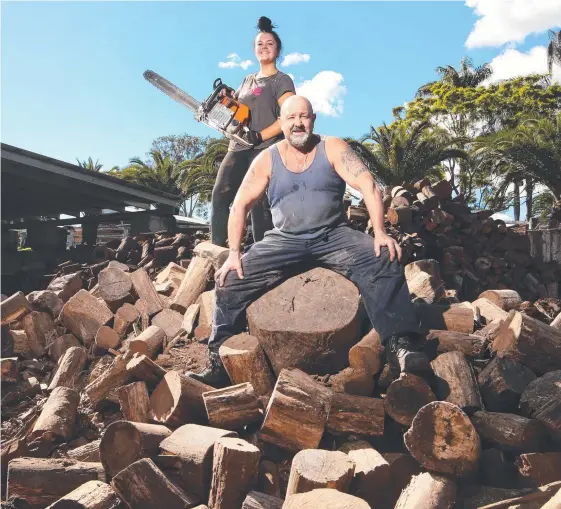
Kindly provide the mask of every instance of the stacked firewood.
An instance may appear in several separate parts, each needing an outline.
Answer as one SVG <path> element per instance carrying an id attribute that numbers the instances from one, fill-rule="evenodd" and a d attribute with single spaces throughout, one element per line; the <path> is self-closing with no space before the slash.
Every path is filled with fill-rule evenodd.
<path id="1" fill-rule="evenodd" d="M 214 307 L 213 273 L 226 259 L 228 250 L 201 241 L 194 249 L 187 269 L 173 262 L 150 276 L 146 266 L 130 268 L 130 251 L 100 270 L 91 289 L 84 288 L 84 278 L 73 273 L 54 278 L 48 289 L 26 295 L 19 292 L 2 301 L 2 481 L 11 507 L 54 507 L 113 508 L 123 504 L 133 509 L 162 507 L 226 509 L 423 508 L 559 507 L 561 476 L 561 305 L 554 298 L 529 305 L 514 289 L 487 290 L 471 302 L 460 302 L 446 290 L 437 260 L 418 260 L 406 266 L 406 277 L 424 328 L 429 331 L 425 347 L 435 375 L 425 379 L 406 373 L 395 379 L 389 371 L 382 342 L 376 331 L 365 329 L 357 287 L 341 276 L 320 267 L 291 278 L 256 300 L 247 310 L 248 332 L 232 337 L 218 351 L 232 384 L 222 388 L 207 386 L 186 375 L 185 370 L 165 369 L 163 360 L 171 351 L 186 350 L 209 335 Z"/>
<path id="2" fill-rule="evenodd" d="M 557 261 L 543 263 L 530 256 L 530 241 L 528 236 L 516 232 L 508 227 L 503 220 L 492 218 L 493 210 L 472 211 L 462 195 L 452 196 L 452 187 L 446 179 L 432 184 L 427 178 L 413 184 L 386 188 L 384 200 L 388 230 L 403 246 L 407 260 L 435 259 L 440 263 L 442 276 L 448 289 L 456 291 L 462 300 L 471 300 L 484 291 L 490 289 L 514 289 L 526 300 L 535 300 L 539 298 L 557 297 L 557 282 L 561 280 L 561 264 Z M 372 234 L 366 209 L 360 206 L 348 208 L 348 217 L 356 227 Z"/>

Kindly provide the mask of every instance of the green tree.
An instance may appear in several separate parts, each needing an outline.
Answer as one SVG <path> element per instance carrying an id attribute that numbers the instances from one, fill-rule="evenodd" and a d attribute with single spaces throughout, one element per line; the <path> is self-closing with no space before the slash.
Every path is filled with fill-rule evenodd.
<path id="1" fill-rule="evenodd" d="M 189 135 L 185 133 L 180 135 L 170 135 L 160 137 L 153 141 L 152 146 L 152 150 L 158 151 L 163 157 L 170 156 L 171 160 L 176 163 L 191 160 L 202 154 L 206 149 L 207 145 L 214 140 L 210 137 L 201 137 Z"/>
<path id="2" fill-rule="evenodd" d="M 554 63 L 561 67 L 561 30 L 557 31 L 558 32 L 549 31 L 550 37 L 550 41 L 548 45 L 547 52 L 548 65 L 549 73 L 552 74 Z"/>
<path id="3" fill-rule="evenodd" d="M 102 171 L 103 165 L 99 163 L 99 159 L 94 163 L 93 159 L 89 156 L 88 160 L 84 160 L 82 161 L 77 158 L 78 165 L 83 168 L 91 171 L 98 172 Z"/>

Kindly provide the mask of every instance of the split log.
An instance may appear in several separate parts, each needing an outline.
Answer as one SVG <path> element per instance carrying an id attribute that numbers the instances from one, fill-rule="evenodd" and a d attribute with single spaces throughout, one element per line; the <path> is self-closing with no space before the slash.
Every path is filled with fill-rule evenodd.
<path id="1" fill-rule="evenodd" d="M 200 340 L 209 337 L 212 331 L 212 327 L 215 304 L 215 290 L 203 292 L 199 298 L 198 301 L 200 305 L 198 325 L 195 331 L 195 339 Z"/>
<path id="2" fill-rule="evenodd" d="M 126 370 L 132 379 L 145 382 L 147 386 L 150 390 L 154 389 L 164 377 L 166 373 L 165 369 L 155 363 L 149 358 L 146 355 L 135 353 L 126 365 Z"/>
<path id="3" fill-rule="evenodd" d="M 421 322 L 421 327 L 425 330 L 430 330 L 432 329 L 454 331 L 469 334 L 473 333 L 474 327 L 473 310 L 462 307 L 456 307 L 448 308 L 447 307 L 416 302 L 415 306 L 417 314 Z"/>
<path id="4" fill-rule="evenodd" d="M 101 462 L 108 476 L 113 477 L 125 468 L 143 458 L 153 457 L 158 455 L 160 443 L 172 434 L 167 427 L 161 425 L 124 421 L 116 421 L 109 425 L 101 439 L 99 450 Z"/>
<path id="5" fill-rule="evenodd" d="M 130 352 L 143 354 L 152 359 L 156 358 L 157 355 L 162 346 L 166 336 L 163 330 L 159 327 L 155 325 L 151 325 L 138 336 L 129 340 L 127 345 Z"/>
<path id="6" fill-rule="evenodd" d="M 366 441 L 346 442 L 339 450 L 347 454 L 355 464 L 354 474 L 351 483 L 349 491 L 352 494 L 365 500 L 374 508 L 382 495 L 386 490 L 390 474 L 390 467 L 387 461 Z"/>
<path id="7" fill-rule="evenodd" d="M 32 310 L 30 305 L 23 292 L 19 291 L 14 294 L 10 297 L 5 299 L 0 303 L 1 325 L 7 325 L 11 322 L 19 320 Z"/>
<path id="8" fill-rule="evenodd" d="M 31 435 L 32 438 L 44 437 L 47 439 L 62 441 L 66 442 L 72 435 L 77 415 L 77 411 L 80 398 L 79 393 L 72 389 L 65 387 L 57 387 L 52 391 L 41 412 L 32 430 Z"/>
<path id="9" fill-rule="evenodd" d="M 0 378 L 3 383 L 14 383 L 18 381 L 19 370 L 18 365 L 18 357 L 12 357 L 10 358 L 3 358 L 0 360 L 1 372 L 1 376 Z"/>
<path id="10" fill-rule="evenodd" d="M 22 357 L 26 358 L 30 358 L 34 355 L 32 351 L 29 339 L 25 331 L 23 330 L 9 330 L 5 332 L 10 336 L 12 341 L 13 353 Z"/>
<path id="11" fill-rule="evenodd" d="M 549 326 L 538 320 L 516 311 L 511 311 L 508 317 L 503 324 L 492 346 L 499 357 L 510 358 L 525 365 L 539 375 L 561 368 L 561 331 Z"/>
<path id="12" fill-rule="evenodd" d="M 98 330 L 95 337 L 95 343 L 98 348 L 106 350 L 111 349 L 117 349 L 121 342 L 121 338 L 117 332 L 113 328 L 106 326 L 101 326 Z"/>
<path id="13" fill-rule="evenodd" d="M 120 304 L 129 297 L 132 289 L 132 283 L 130 275 L 119 268 L 107 267 L 99 273 L 98 277 L 99 293 L 102 299 L 107 303 L 111 305 Z"/>
<path id="14" fill-rule="evenodd" d="M 65 334 L 58 337 L 49 345 L 47 345 L 47 349 L 49 357 L 55 362 L 57 363 L 67 350 L 72 347 L 78 347 L 82 344 L 71 334 Z"/>
<path id="15" fill-rule="evenodd" d="M 67 301 L 64 306 L 60 316 L 63 324 L 72 334 L 82 341 L 85 346 L 89 346 L 93 342 L 98 329 L 103 325 L 105 325 L 113 318 L 113 314 L 106 304 L 94 297 L 86 290 L 80 290 Z"/>
<path id="16" fill-rule="evenodd" d="M 86 349 L 82 347 L 70 347 L 59 361 L 56 372 L 47 390 L 51 391 L 57 387 L 63 387 L 74 388 L 78 378 L 82 372 L 86 363 L 88 357 Z"/>
<path id="17" fill-rule="evenodd" d="M 206 412 L 203 401 L 202 394 L 215 389 L 190 377 L 181 375 L 175 371 L 168 371 L 150 397 L 150 410 L 149 415 L 152 420 L 173 427 L 177 427 L 187 423 L 203 423 L 207 422 Z"/>
<path id="18" fill-rule="evenodd" d="M 500 308 L 505 311 L 509 311 L 513 309 L 517 309 L 520 305 L 522 301 L 521 296 L 514 290 L 504 289 L 502 290 L 489 290 L 484 292 L 479 295 L 478 299 L 485 298 Z"/>
<path id="19" fill-rule="evenodd" d="M 156 276 L 155 281 L 156 284 L 162 284 L 169 283 L 172 288 L 171 296 L 173 297 L 177 291 L 185 274 L 186 269 L 177 264 L 171 261 L 164 270 L 163 270 Z"/>
<path id="20" fill-rule="evenodd" d="M 182 327 L 185 331 L 186 335 L 191 335 L 194 329 L 194 324 L 199 312 L 200 304 L 196 303 L 189 306 L 183 316 Z"/>
<path id="21" fill-rule="evenodd" d="M 228 509 L 241 506 L 247 494 L 253 487 L 257 479 L 260 455 L 260 450 L 243 439 L 225 437 L 220 439 L 215 443 L 213 457 L 213 472 L 209 500 L 209 506 L 213 509 Z"/>
<path id="22" fill-rule="evenodd" d="M 263 424 L 259 435 L 262 440 L 292 451 L 318 447 L 331 406 L 331 391 L 313 380 L 310 376 L 299 370 L 288 370 L 284 369 L 280 374 L 267 407 Z"/>
<path id="23" fill-rule="evenodd" d="M 190 264 L 184 276 L 180 286 L 171 305 L 171 309 L 181 313 L 185 313 L 188 307 L 196 302 L 199 297 L 206 287 L 207 282 L 210 278 L 213 269 L 212 262 L 208 259 L 200 257 L 195 257 Z"/>
<path id="24" fill-rule="evenodd" d="M 254 491 L 250 491 L 246 497 L 240 509 L 282 509 L 284 501 L 276 496 L 271 496 L 267 494 Z"/>
<path id="25" fill-rule="evenodd" d="M 242 429 L 245 425 L 260 421 L 263 417 L 258 399 L 254 392 L 251 383 L 245 383 L 203 393 L 202 396 L 208 417 L 209 425 L 214 427 L 231 430 Z"/>
<path id="26" fill-rule="evenodd" d="M 497 320 L 506 320 L 508 316 L 508 312 L 505 311 L 498 306 L 487 298 L 480 298 L 472 302 L 472 306 L 479 309 L 480 316 L 485 319 L 485 323 L 489 324 L 490 323 Z"/>
<path id="27" fill-rule="evenodd" d="M 194 507 L 199 501 L 197 497 L 186 493 L 180 488 L 172 483 L 157 467 L 151 459 L 144 458 L 135 462 L 117 474 L 111 483 L 113 488 L 122 500 L 132 509 L 152 509 L 156 507 L 164 507 L 168 509 L 186 509 Z"/>
<path id="28" fill-rule="evenodd" d="M 426 469 L 439 473 L 457 476 L 469 475 L 475 470 L 480 456 L 481 446 L 479 436 L 467 415 L 455 405 L 447 402 L 436 401 L 428 404 L 421 408 L 414 419 L 410 428 L 404 435 L 404 442 L 411 455 Z"/>
<path id="29" fill-rule="evenodd" d="M 52 335 L 56 333 L 55 325 L 51 317 L 48 313 L 32 311 L 23 318 L 24 330 L 28 340 L 31 353 L 38 358 L 43 356 L 45 352 L 45 348 Z"/>
<path id="30" fill-rule="evenodd" d="M 82 289 L 83 281 L 80 272 L 58 277 L 52 280 L 47 287 L 47 290 L 53 291 L 65 303 L 80 290 Z"/>
<path id="31" fill-rule="evenodd" d="M 507 452 L 523 453 L 526 452 L 540 452 L 545 446 L 545 429 L 539 421 L 513 414 L 479 411 L 472 416 L 472 421 L 475 428 L 483 441 L 491 445 Z"/>
<path id="32" fill-rule="evenodd" d="M 402 373 L 397 380 L 393 381 L 389 387 L 384 400 L 384 405 L 386 413 L 393 419 L 400 424 L 410 426 L 419 409 L 427 404 L 437 400 L 429 386 L 423 379 L 415 375 L 408 373 Z"/>
<path id="33" fill-rule="evenodd" d="M 20 498 L 26 500 L 28 507 L 39 508 L 44 508 L 89 481 L 104 480 L 103 468 L 100 463 L 82 462 L 65 459 L 27 458 L 15 458 L 8 464 L 8 475 L 7 498 Z"/>
<path id="34" fill-rule="evenodd" d="M 135 306 L 129 303 L 124 303 L 117 311 L 115 315 L 113 327 L 114 329 L 120 337 L 123 337 L 131 327 L 133 323 L 137 321 L 140 316 L 140 314 Z"/>
<path id="35" fill-rule="evenodd" d="M 321 488 L 304 493 L 292 495 L 286 499 L 282 509 L 300 509 L 304 508 L 309 509 L 370 509 L 370 505 L 365 501 L 357 497 L 343 493 L 335 489 Z"/>
<path id="36" fill-rule="evenodd" d="M 160 328 L 164 333 L 168 341 L 174 338 L 179 333 L 182 328 L 183 322 L 183 315 L 171 309 L 164 309 L 152 318 L 152 325 Z"/>
<path id="37" fill-rule="evenodd" d="M 372 376 L 376 375 L 380 370 L 382 366 L 382 356 L 384 351 L 379 334 L 373 329 L 349 350 L 349 366 L 355 369 L 364 371 Z"/>
<path id="38" fill-rule="evenodd" d="M 35 310 L 49 313 L 53 319 L 57 319 L 64 305 L 63 300 L 53 292 L 46 290 L 41 291 L 35 291 L 27 295 L 27 300 Z"/>
<path id="39" fill-rule="evenodd" d="M 192 424 L 188 424 L 178 428 L 167 438 L 161 442 L 160 447 L 163 454 L 176 456 L 180 461 L 181 466 L 180 471 L 182 485 L 191 493 L 206 500 L 210 487 L 212 475 L 213 455 L 215 443 L 222 437 L 238 437 L 236 432 Z"/>
<path id="40" fill-rule="evenodd" d="M 277 464 L 268 460 L 262 460 L 259 465 L 258 480 L 257 484 L 258 488 L 263 494 L 272 496 L 273 497 L 280 497 L 281 488 L 280 484 L 279 471 Z"/>
<path id="41" fill-rule="evenodd" d="M 55 502 L 47 507 L 47 509 L 69 509 L 73 508 L 86 509 L 112 509 L 118 506 L 120 501 L 116 494 L 110 486 L 104 482 L 91 480 L 65 495 Z"/>
<path id="42" fill-rule="evenodd" d="M 481 394 L 485 403 L 487 410 L 495 412 L 512 412 L 516 411 L 521 396 L 525 389 L 536 377 L 534 373 L 524 366 L 511 359 L 495 357 L 485 367 L 479 374 L 478 379 Z"/>
<path id="43" fill-rule="evenodd" d="M 209 259 L 212 263 L 216 271 L 221 267 L 228 257 L 229 253 L 229 249 L 219 246 L 215 245 L 210 242 L 206 241 L 207 242 L 201 242 L 194 248 L 193 253 L 195 255 L 202 258 Z"/>
<path id="44" fill-rule="evenodd" d="M 374 379 L 367 371 L 350 367 L 343 370 L 330 378 L 331 387 L 334 392 L 350 394 L 360 396 L 371 396 L 374 388 Z"/>
<path id="45" fill-rule="evenodd" d="M 521 454 L 516 461 L 516 465 L 521 476 L 530 480 L 537 487 L 557 481 L 561 481 L 561 452 L 550 452 L 548 453 L 535 453 Z"/>
<path id="46" fill-rule="evenodd" d="M 130 274 L 130 276 L 134 290 L 138 296 L 145 304 L 148 315 L 151 316 L 160 312 L 163 308 L 159 295 L 156 291 L 155 288 L 146 271 L 141 268 Z"/>
<path id="47" fill-rule="evenodd" d="M 413 277 L 406 279 L 409 291 L 413 298 L 419 299 L 428 304 L 436 303 L 443 299 L 446 296 L 444 284 L 438 277 L 424 272 L 418 272 Z"/>
<path id="48" fill-rule="evenodd" d="M 247 313 L 250 333 L 258 339 L 273 367 L 277 375 L 284 368 L 298 368 L 308 372 L 321 374 L 338 372 L 346 366 L 349 348 L 356 342 L 359 323 L 359 297 L 357 287 L 343 276 L 322 268 L 316 268 L 285 281 L 249 306 Z"/>
<path id="49" fill-rule="evenodd" d="M 332 432 L 347 433 L 354 433 L 369 436 L 380 436 L 384 434 L 384 401 L 381 399 L 334 393 L 327 423 L 327 429 Z"/>
<path id="50" fill-rule="evenodd" d="M 438 354 L 442 354 L 448 352 L 457 351 L 462 353 L 467 357 L 475 359 L 483 357 L 486 349 L 486 341 L 484 337 L 473 334 L 468 334 L 459 332 L 442 330 L 431 330 L 427 336 L 427 342 L 436 342 L 436 349 Z"/>
<path id="51" fill-rule="evenodd" d="M 72 449 L 67 452 L 67 456 L 71 459 L 79 461 L 92 462 L 100 462 L 100 454 L 99 449 L 101 440 L 98 439 L 79 447 Z"/>
<path id="52" fill-rule="evenodd" d="M 439 400 L 448 402 L 456 405 L 469 414 L 481 409 L 482 404 L 478 386 L 473 369 L 465 359 L 464 355 L 460 352 L 455 351 L 442 354 L 430 363 L 436 378 L 435 394 Z"/>
<path id="53" fill-rule="evenodd" d="M 395 509 L 442 509 L 454 507 L 456 499 L 456 483 L 452 480 L 445 477 L 433 474 L 429 472 L 426 472 L 414 477 L 410 484 L 404 490 L 396 504 Z"/>
<path id="54" fill-rule="evenodd" d="M 437 260 L 431 259 L 424 259 L 422 260 L 418 260 L 407 264 L 404 269 L 404 272 L 406 279 L 412 279 L 416 274 L 423 273 L 427 273 L 440 279 L 440 275 L 439 264 Z"/>
<path id="55" fill-rule="evenodd" d="M 390 477 L 388 482 L 384 491 L 384 497 L 389 507 L 394 507 L 402 492 L 410 483 L 415 475 L 421 474 L 421 468 L 419 464 L 413 457 L 408 454 L 402 453 L 387 453 L 383 455 L 389 465 L 390 471 Z"/>
<path id="56" fill-rule="evenodd" d="M 252 383 L 255 393 L 259 396 L 268 396 L 272 393 L 275 381 L 274 376 L 266 358 L 264 352 L 256 338 L 248 334 L 243 333 L 232 337 L 225 341 L 219 350 L 219 354 L 225 369 L 233 384 L 238 384 L 248 382 Z"/>
<path id="57" fill-rule="evenodd" d="M 125 354 L 114 358 L 111 364 L 105 368 L 99 376 L 92 381 L 85 387 L 84 392 L 88 397 L 92 404 L 94 405 L 102 399 L 107 398 L 113 390 L 129 382 L 131 375 L 126 369 L 126 365 L 130 359 L 130 354 Z"/>
<path id="58" fill-rule="evenodd" d="M 133 382 L 133 383 L 120 387 L 117 391 L 122 413 L 126 420 L 136 422 L 147 422 L 149 403 L 149 397 L 147 387 L 145 382 Z"/>

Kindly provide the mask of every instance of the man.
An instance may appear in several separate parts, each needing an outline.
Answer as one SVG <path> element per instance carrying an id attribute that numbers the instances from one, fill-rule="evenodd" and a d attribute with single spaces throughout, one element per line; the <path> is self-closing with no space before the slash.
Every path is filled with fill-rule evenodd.
<path id="1" fill-rule="evenodd" d="M 415 345 L 421 338 L 410 296 L 400 263 L 401 250 L 396 241 L 385 233 L 383 205 L 380 191 L 367 169 L 351 148 L 342 140 L 332 137 L 321 138 L 313 133 L 315 118 L 310 102 L 302 96 L 291 96 L 281 107 L 280 122 L 285 138 L 260 154 L 253 162 L 233 202 L 228 225 L 230 253 L 222 268 L 217 271 L 216 306 L 209 346 L 210 367 L 199 374 L 189 375 L 210 385 L 219 386 L 229 380 L 218 356 L 219 347 L 227 339 L 243 330 L 247 306 L 282 279 L 286 270 L 304 262 L 312 262 L 342 274 L 357 285 L 372 324 L 385 344 L 388 360 L 394 373 L 402 371 L 424 373 L 431 369 L 425 354 L 415 351 Z M 256 243 L 241 257 L 241 244 L 248 210 L 267 191 L 275 228 L 267 233 L 262 241 Z M 375 239 L 348 227 L 342 201 L 347 184 L 361 192 L 374 228 Z"/>

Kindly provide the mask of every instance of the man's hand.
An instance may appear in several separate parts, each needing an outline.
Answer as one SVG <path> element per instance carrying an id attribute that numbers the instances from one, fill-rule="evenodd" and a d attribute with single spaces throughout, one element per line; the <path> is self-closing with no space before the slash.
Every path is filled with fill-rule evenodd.
<path id="1" fill-rule="evenodd" d="M 397 259 L 401 261 L 402 252 L 401 248 L 395 239 L 391 237 L 386 233 L 375 233 L 374 242 L 374 247 L 376 256 L 380 257 L 381 251 L 381 247 L 385 246 L 388 248 L 390 256 L 390 261 L 394 261 L 397 253 Z"/>
<path id="2" fill-rule="evenodd" d="M 235 251 L 230 251 L 229 255 L 227 259 L 220 269 L 215 273 L 215 279 L 219 286 L 223 286 L 225 279 L 227 275 L 231 270 L 235 270 L 239 278 L 242 279 L 244 278 L 243 273 L 241 262 L 240 253 Z"/>
<path id="3" fill-rule="evenodd" d="M 257 131 L 252 130 L 248 130 L 243 134 L 243 138 L 245 138 L 248 142 L 254 146 L 260 145 L 263 141 L 263 139 L 261 133 Z"/>

